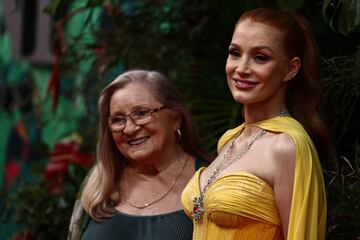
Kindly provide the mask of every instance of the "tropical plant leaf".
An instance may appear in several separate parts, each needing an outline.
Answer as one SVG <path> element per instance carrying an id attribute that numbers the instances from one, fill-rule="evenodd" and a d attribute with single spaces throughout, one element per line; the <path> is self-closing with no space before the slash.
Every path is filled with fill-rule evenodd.
<path id="1" fill-rule="evenodd" d="M 103 5 L 106 1 L 107 0 L 88 0 L 87 3 L 87 7 L 95 7 Z"/>
<path id="2" fill-rule="evenodd" d="M 336 32 L 346 35 L 354 31 L 360 24 L 360 0 L 341 0 L 339 1 L 323 0 L 322 10 L 324 18 L 328 21 L 331 28 Z"/>
<path id="3" fill-rule="evenodd" d="M 43 10 L 43 12 L 44 12 L 52 16 L 53 15 L 58 11 L 58 7 L 61 1 L 62 0 L 49 0 L 51 1 L 47 4 Z"/>
<path id="4" fill-rule="evenodd" d="M 350 125 L 356 113 L 356 108 L 360 100 L 360 72 L 359 67 L 360 61 L 360 48 L 353 56 L 340 56 L 331 58 L 327 60 L 323 59 L 323 64 L 322 69 L 324 77 L 323 78 L 323 91 L 324 99 L 326 99 L 332 107 L 333 114 L 338 117 L 332 119 L 331 128 L 335 132 L 333 133 L 336 138 L 336 142 L 342 141 L 344 136 L 351 127 Z"/>

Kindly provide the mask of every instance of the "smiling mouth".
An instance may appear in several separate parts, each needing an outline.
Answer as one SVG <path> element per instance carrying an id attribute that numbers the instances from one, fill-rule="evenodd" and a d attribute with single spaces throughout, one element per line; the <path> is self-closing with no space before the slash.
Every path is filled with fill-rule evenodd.
<path id="1" fill-rule="evenodd" d="M 240 80 L 235 80 L 234 78 L 235 85 L 238 87 L 253 87 L 257 85 L 259 83 L 255 82 Z"/>
<path id="2" fill-rule="evenodd" d="M 236 83 L 244 84 L 255 85 L 258 83 L 250 81 L 242 80 L 235 80 Z"/>
<path id="3" fill-rule="evenodd" d="M 127 143 L 131 146 L 136 146 L 141 144 L 145 142 L 149 137 L 143 137 L 139 138 L 132 140 L 127 141 Z"/>

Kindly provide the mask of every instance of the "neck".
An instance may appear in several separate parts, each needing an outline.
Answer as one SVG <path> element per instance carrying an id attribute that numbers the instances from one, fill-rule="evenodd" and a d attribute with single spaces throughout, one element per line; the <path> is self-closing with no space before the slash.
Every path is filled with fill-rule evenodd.
<path id="1" fill-rule="evenodd" d="M 265 109 L 261 108 L 254 108 L 244 107 L 244 114 L 245 124 L 247 125 L 264 120 L 286 115 L 288 115 L 288 111 L 285 105 L 281 105 L 281 106 L 270 108 Z"/>
<path id="2" fill-rule="evenodd" d="M 249 103 L 244 103 L 244 118 L 246 124 L 250 124 L 264 120 L 272 118 L 279 115 L 283 111 L 287 109 L 285 102 L 287 84 L 283 84 L 277 91 L 277 92 L 265 99 L 260 101 Z"/>

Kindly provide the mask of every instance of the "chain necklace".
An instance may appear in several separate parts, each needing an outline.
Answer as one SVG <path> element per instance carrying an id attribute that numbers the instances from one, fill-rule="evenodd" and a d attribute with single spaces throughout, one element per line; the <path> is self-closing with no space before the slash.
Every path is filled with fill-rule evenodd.
<path id="1" fill-rule="evenodd" d="M 255 136 L 251 141 L 242 148 L 239 154 L 232 159 L 231 160 L 229 156 L 234 146 L 235 140 L 240 136 L 241 132 L 233 139 L 226 151 L 220 160 L 214 171 L 212 172 L 207 180 L 205 185 L 202 191 L 200 191 L 200 197 L 194 197 L 193 202 L 194 206 L 192 216 L 195 220 L 199 220 L 204 212 L 204 208 L 203 199 L 205 193 L 209 187 L 220 173 L 223 170 L 230 165 L 244 156 L 255 142 L 267 133 L 266 129 L 262 129 L 260 133 Z M 290 115 L 289 110 L 284 110 L 286 111 L 282 111 L 274 117 L 282 117 Z"/>
<path id="2" fill-rule="evenodd" d="M 238 160 L 246 154 L 251 147 L 255 142 L 257 140 L 266 134 L 266 130 L 262 129 L 262 131 L 258 134 L 247 144 L 243 147 L 238 155 L 232 159 L 230 159 L 228 155 L 230 154 L 234 146 L 234 143 L 237 138 L 240 134 L 239 134 L 234 138 L 224 154 L 221 159 L 219 163 L 211 174 L 207 180 L 205 185 L 203 189 L 200 193 L 200 196 L 193 199 L 194 206 L 192 216 L 195 220 L 199 220 L 204 212 L 203 199 L 205 193 L 209 187 L 213 182 L 222 170 L 223 170 L 234 162 Z"/>
<path id="3" fill-rule="evenodd" d="M 148 207 L 158 202 L 167 196 L 171 191 L 174 187 L 177 181 L 182 174 L 188 161 L 189 157 L 187 155 L 185 163 L 183 165 L 181 170 L 177 176 L 174 179 L 171 184 L 169 189 L 164 192 L 161 196 L 150 202 L 148 202 L 143 205 L 137 205 L 130 202 L 126 196 L 124 191 L 124 198 L 126 202 L 126 203 L 135 208 L 139 209 L 143 209 Z"/>

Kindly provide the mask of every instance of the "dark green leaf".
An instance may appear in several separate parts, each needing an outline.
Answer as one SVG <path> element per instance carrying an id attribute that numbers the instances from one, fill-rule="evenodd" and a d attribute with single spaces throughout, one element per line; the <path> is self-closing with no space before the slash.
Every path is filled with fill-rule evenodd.
<path id="1" fill-rule="evenodd" d="M 342 34 L 346 35 L 354 31 L 356 27 L 360 26 L 360 0 L 345 0 L 339 1 L 323 0 L 322 10 L 324 18 L 328 21 L 331 28 L 336 32 L 342 33 Z"/>
<path id="2" fill-rule="evenodd" d="M 52 16 L 57 12 L 59 4 L 61 0 L 50 0 L 50 1 L 45 7 L 42 11 Z"/>

